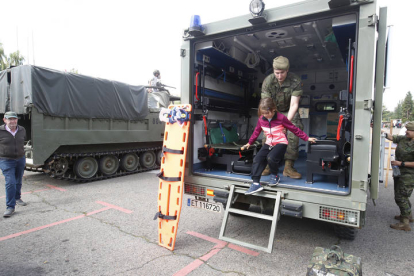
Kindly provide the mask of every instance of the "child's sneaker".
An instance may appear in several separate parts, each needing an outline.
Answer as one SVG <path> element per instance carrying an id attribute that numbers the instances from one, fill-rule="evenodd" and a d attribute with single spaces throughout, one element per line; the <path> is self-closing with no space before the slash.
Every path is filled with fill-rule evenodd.
<path id="1" fill-rule="evenodd" d="M 280 177 L 277 175 L 271 174 L 270 176 L 270 180 L 268 185 L 271 186 L 277 186 L 280 180 Z"/>
<path id="2" fill-rule="evenodd" d="M 247 195 L 249 195 L 263 190 L 263 187 L 258 183 L 252 183 L 250 187 L 245 193 Z"/>

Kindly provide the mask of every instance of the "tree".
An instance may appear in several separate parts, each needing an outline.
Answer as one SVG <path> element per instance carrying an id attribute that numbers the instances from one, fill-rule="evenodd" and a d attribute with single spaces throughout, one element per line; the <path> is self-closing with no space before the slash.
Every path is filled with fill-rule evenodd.
<path id="1" fill-rule="evenodd" d="M 401 119 L 403 117 L 402 114 L 402 105 L 403 101 L 401 100 L 400 100 L 397 105 L 397 106 L 394 110 L 394 118 L 397 119 Z"/>
<path id="2" fill-rule="evenodd" d="M 4 44 L 0 43 L 0 70 L 3 70 L 7 68 L 7 59 L 4 53 L 4 50 L 3 45 Z"/>
<path id="3" fill-rule="evenodd" d="M 18 49 L 17 51 L 10 54 L 8 60 L 7 58 L 8 64 L 9 66 L 14 65 L 14 66 L 23 65 L 23 63 L 25 59 L 20 53 Z"/>
<path id="4" fill-rule="evenodd" d="M 402 104 L 402 118 L 406 120 L 403 121 L 411 121 L 413 116 L 412 117 L 413 107 L 413 100 L 410 91 L 408 91 L 404 100 Z"/>
<path id="5" fill-rule="evenodd" d="M 382 120 L 385 121 L 390 121 L 390 120 L 392 113 L 393 112 L 388 111 L 385 105 L 383 105 L 382 110 Z"/>

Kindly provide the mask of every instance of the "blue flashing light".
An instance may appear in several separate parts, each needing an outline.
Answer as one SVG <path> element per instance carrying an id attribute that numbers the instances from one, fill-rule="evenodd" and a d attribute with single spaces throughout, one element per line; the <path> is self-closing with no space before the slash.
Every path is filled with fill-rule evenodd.
<path id="1" fill-rule="evenodd" d="M 191 17 L 190 28 L 191 29 L 203 30 L 202 29 L 201 20 L 199 15 L 194 15 Z"/>

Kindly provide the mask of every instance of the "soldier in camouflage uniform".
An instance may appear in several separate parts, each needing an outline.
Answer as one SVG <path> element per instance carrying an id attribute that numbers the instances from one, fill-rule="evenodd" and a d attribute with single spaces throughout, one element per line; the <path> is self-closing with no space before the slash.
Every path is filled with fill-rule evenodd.
<path id="1" fill-rule="evenodd" d="M 390 136 L 387 132 L 385 137 L 398 145 L 395 151 L 396 159 L 395 161 L 391 161 L 391 166 L 398 166 L 400 169 L 401 175 L 397 177 L 394 177 L 394 194 L 396 203 L 400 209 L 400 215 L 395 216 L 395 218 L 401 221 L 395 224 L 391 224 L 390 227 L 394 229 L 408 231 L 412 231 L 409 222 L 414 222 L 412 215 L 411 204 L 409 199 L 413 191 L 414 185 L 414 122 L 410 122 L 405 125 L 407 130 L 405 136 L 401 135 L 396 135 Z"/>
<path id="2" fill-rule="evenodd" d="M 262 89 L 261 98 L 271 97 L 275 101 L 278 111 L 285 115 L 295 126 L 303 130 L 303 125 L 300 118 L 298 110 L 300 98 L 303 93 L 302 87 L 302 83 L 299 77 L 289 71 L 289 60 L 285 57 L 279 56 L 274 59 L 273 64 L 274 73 L 266 77 L 262 85 Z M 301 179 L 301 175 L 293 166 L 298 157 L 299 142 L 299 138 L 289 131 L 288 130 L 287 137 L 289 142 L 286 153 L 284 157 L 285 161 L 285 165 L 283 175 L 286 176 L 297 179 Z"/>

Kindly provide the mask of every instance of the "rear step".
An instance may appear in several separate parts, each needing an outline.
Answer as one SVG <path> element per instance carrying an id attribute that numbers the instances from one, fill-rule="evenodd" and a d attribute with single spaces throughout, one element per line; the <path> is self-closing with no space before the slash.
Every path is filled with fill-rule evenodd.
<path id="1" fill-rule="evenodd" d="M 248 188 L 235 187 L 235 185 L 231 185 L 230 191 L 225 212 L 223 221 L 220 232 L 219 239 L 246 247 L 271 253 L 272 251 L 273 245 L 279 213 L 279 209 L 281 201 L 281 192 L 277 192 L 275 193 L 267 191 L 265 192 L 259 192 L 251 196 L 257 196 L 275 199 L 275 204 L 273 214 L 273 216 L 243 210 L 235 208 L 229 208 L 232 204 L 233 196 L 239 194 L 243 194 Z M 229 213 L 234 213 L 266 220 L 272 221 L 269 239 L 267 248 L 260 246 L 224 236 L 228 221 Z"/>

